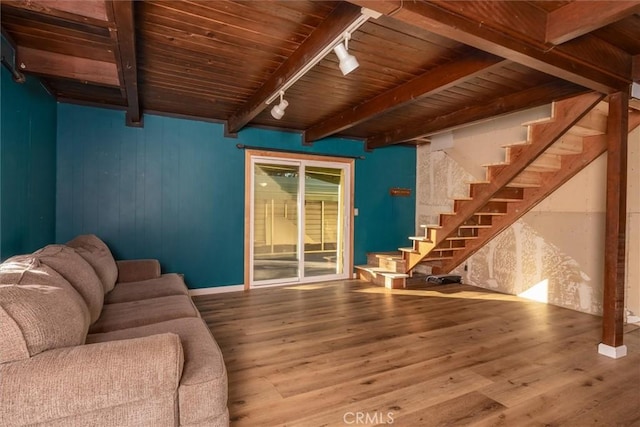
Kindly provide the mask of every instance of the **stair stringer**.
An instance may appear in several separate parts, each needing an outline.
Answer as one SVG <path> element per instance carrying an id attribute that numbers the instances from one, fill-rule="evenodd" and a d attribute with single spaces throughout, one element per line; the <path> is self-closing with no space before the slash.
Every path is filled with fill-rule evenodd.
<path id="1" fill-rule="evenodd" d="M 428 227 L 426 231 L 426 241 L 414 240 L 413 248 L 400 248 L 406 263 L 406 272 L 409 273 L 419 263 L 427 257 L 434 248 L 457 233 L 460 227 L 488 204 L 497 193 L 509 184 L 592 109 L 596 105 L 603 99 L 604 95 L 593 92 L 555 102 L 552 109 L 552 118 L 546 121 L 529 124 L 528 144 L 520 151 L 519 155 L 508 163 L 489 167 L 488 174 L 492 179 L 484 185 L 482 193 L 473 198 L 459 202 L 455 214 L 447 217 L 441 216 L 439 227 Z M 434 267 L 434 272 L 443 271 L 442 267 Z"/>

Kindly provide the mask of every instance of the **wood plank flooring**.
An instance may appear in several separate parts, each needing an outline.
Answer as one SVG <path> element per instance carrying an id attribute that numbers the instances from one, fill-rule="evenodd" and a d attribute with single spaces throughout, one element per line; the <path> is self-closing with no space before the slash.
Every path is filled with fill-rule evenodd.
<path id="1" fill-rule="evenodd" d="M 193 297 L 223 352 L 229 376 L 229 407 L 232 426 L 338 426 L 351 425 L 442 426 L 640 426 L 640 328 L 628 326 L 624 338 L 630 355 L 617 361 L 596 353 L 601 334 L 601 318 L 464 285 L 419 286 L 409 290 L 390 290 L 353 280 Z"/>

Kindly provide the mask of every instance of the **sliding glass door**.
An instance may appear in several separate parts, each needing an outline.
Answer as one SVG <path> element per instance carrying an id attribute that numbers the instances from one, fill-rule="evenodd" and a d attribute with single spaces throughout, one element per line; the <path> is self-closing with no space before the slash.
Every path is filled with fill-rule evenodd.
<path id="1" fill-rule="evenodd" d="M 274 285 L 344 278 L 349 277 L 350 245 L 346 236 L 350 236 L 350 176 L 351 163 L 303 159 L 251 156 L 250 168 L 251 173 L 247 188 L 251 188 L 250 203 L 250 252 L 249 279 L 251 286 Z"/>

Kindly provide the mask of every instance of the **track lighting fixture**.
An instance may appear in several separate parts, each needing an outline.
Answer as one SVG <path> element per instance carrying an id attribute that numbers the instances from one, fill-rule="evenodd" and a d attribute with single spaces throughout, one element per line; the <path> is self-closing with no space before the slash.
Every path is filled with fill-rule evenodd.
<path id="1" fill-rule="evenodd" d="M 271 109 L 271 114 L 274 118 L 278 120 L 282 118 L 288 105 L 288 100 L 287 102 L 284 98 L 284 91 L 280 91 L 280 102 Z"/>
<path id="2" fill-rule="evenodd" d="M 358 68 L 359 64 L 355 56 L 348 53 L 348 41 L 350 38 L 350 34 L 346 33 L 344 37 L 344 41 L 340 43 L 335 46 L 334 51 L 339 59 L 339 67 L 343 75 L 346 75 L 357 68 Z"/>
<path id="3" fill-rule="evenodd" d="M 359 63 L 355 57 L 348 53 L 348 42 L 352 34 L 370 18 L 376 19 L 380 17 L 380 13 L 364 7 L 362 7 L 360 16 L 354 19 L 342 33 L 328 43 L 282 84 L 263 102 L 268 106 L 280 97 L 280 103 L 271 109 L 271 115 L 278 120 L 282 118 L 288 105 L 287 101 L 283 99 L 284 92 L 288 89 L 295 83 L 328 54 L 333 50 L 339 59 L 339 66 L 343 75 L 346 75 L 359 67 Z"/>

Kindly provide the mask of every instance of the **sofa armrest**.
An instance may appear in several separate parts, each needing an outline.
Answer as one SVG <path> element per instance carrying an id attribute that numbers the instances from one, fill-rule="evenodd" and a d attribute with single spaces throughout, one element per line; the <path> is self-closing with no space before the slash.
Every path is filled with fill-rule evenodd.
<path id="1" fill-rule="evenodd" d="M 184 361 L 184 356 L 179 337 L 175 334 L 167 333 L 139 338 L 69 347 L 46 351 L 28 359 L 0 365 L 0 425 L 17 425 L 41 423 L 134 402 L 155 398 L 176 396 Z"/>
<path id="2" fill-rule="evenodd" d="M 154 259 L 139 259 L 137 260 L 120 260 L 116 262 L 118 267 L 118 283 L 140 281 L 158 278 L 161 274 L 161 270 L 159 261 Z"/>

